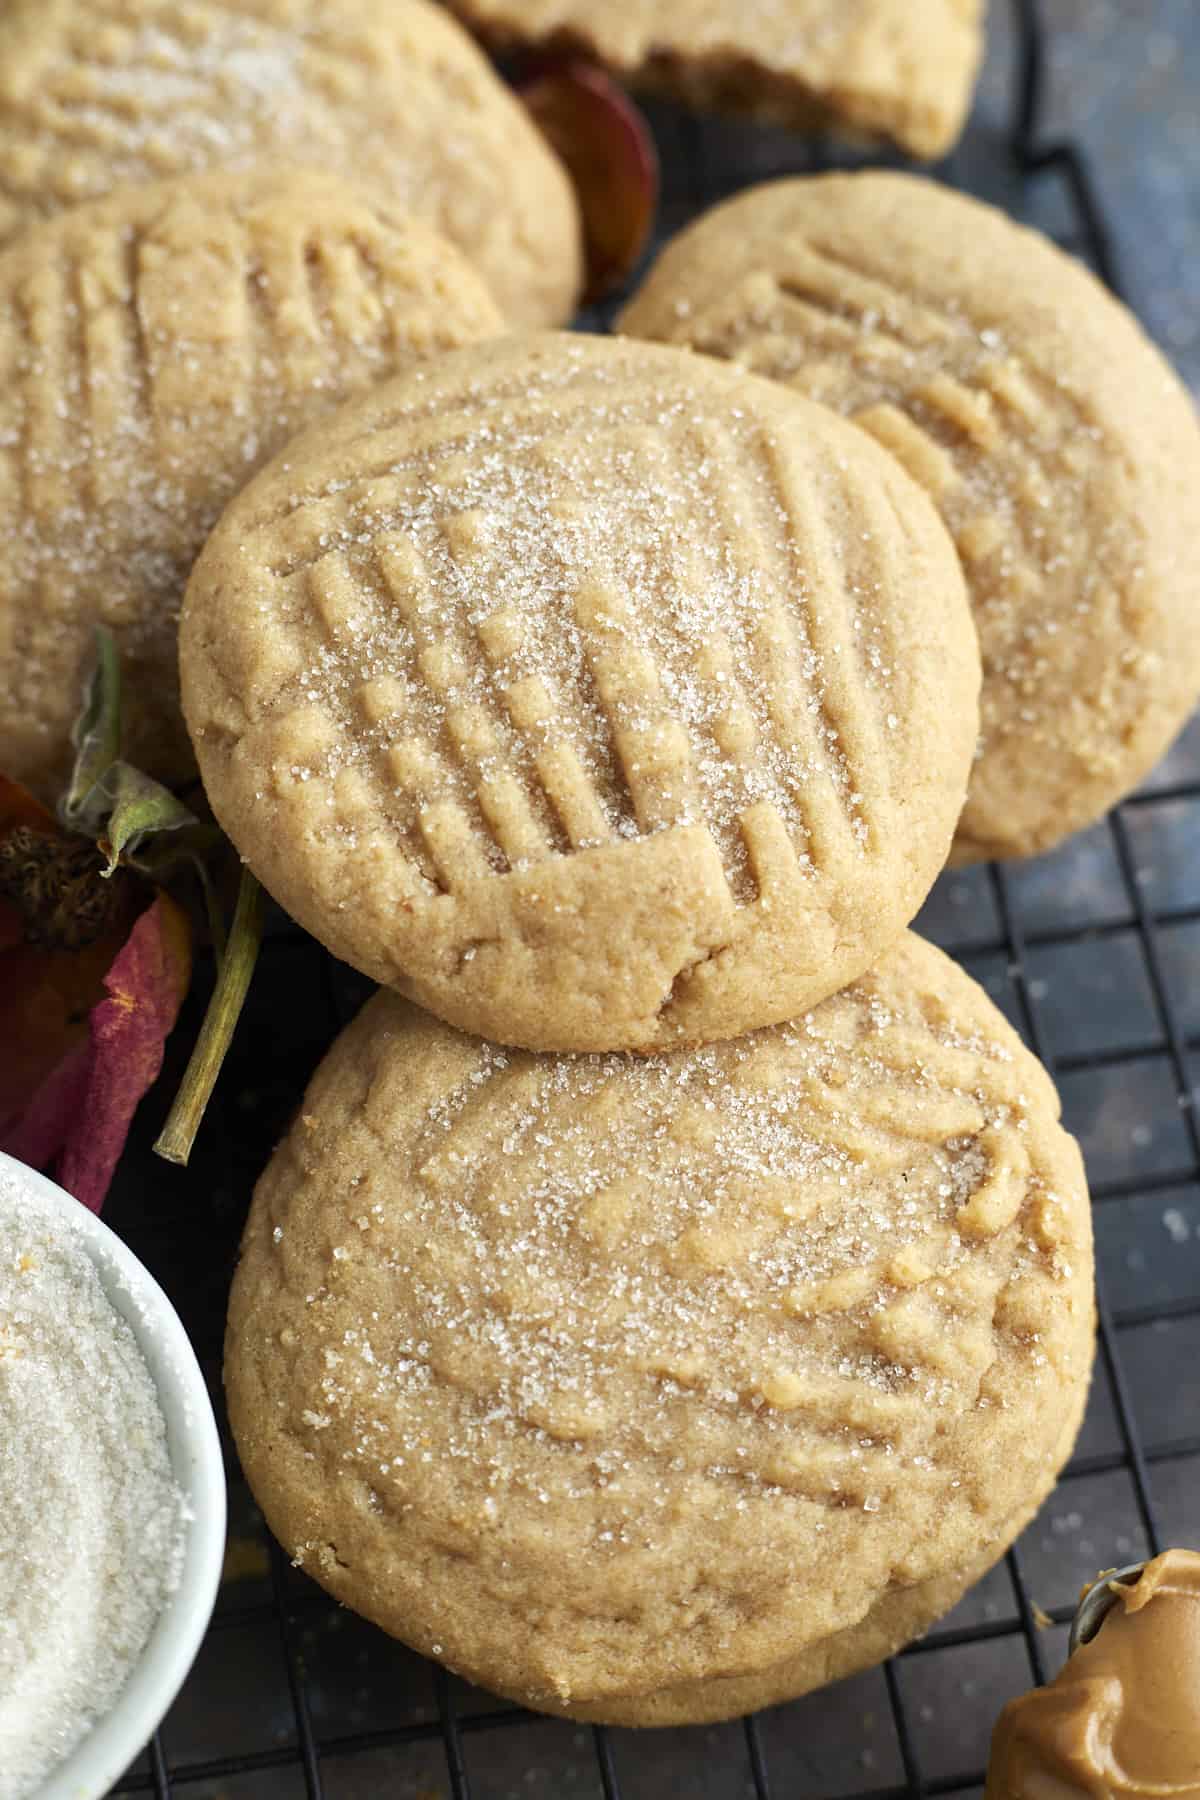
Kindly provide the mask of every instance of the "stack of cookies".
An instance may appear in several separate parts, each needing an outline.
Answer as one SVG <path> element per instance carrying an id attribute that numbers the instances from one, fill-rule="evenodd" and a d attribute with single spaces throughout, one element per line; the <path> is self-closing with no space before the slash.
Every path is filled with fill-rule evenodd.
<path id="1" fill-rule="evenodd" d="M 1108 807 L 1158 755 L 1200 692 L 1200 643 L 1187 627 L 1199 548 L 1200 434 L 1185 395 L 1124 310 L 1053 246 L 927 181 L 877 174 L 782 183 L 737 197 L 672 244 L 610 339 L 554 333 L 579 291 L 579 222 L 564 172 L 462 32 L 425 0 L 12 2 L 0 23 L 0 359 L 0 766 L 47 792 L 61 776 L 78 672 L 97 618 L 121 641 L 138 762 L 168 780 L 200 772 L 217 819 L 277 901 L 382 989 L 330 1052 L 256 1192 L 230 1306 L 229 1411 L 249 1482 L 286 1549 L 344 1602 L 471 1679 L 541 1710 L 635 1725 L 716 1719 L 799 1693 L 882 1657 L 947 1609 L 1037 1510 L 1070 1450 L 1086 1398 L 1092 1344 L 1091 1229 L 1082 1167 L 1049 1079 L 974 983 L 907 929 L 946 860 L 1041 850 Z M 711 27 L 691 64 L 632 1 L 599 32 L 571 5 L 461 4 L 503 40 L 584 39 L 644 79 L 725 99 L 749 76 L 768 110 L 816 108 L 932 152 L 957 129 L 978 45 L 978 7 L 960 0 L 830 9 L 800 58 L 771 35 L 779 8 L 748 8 L 745 43 Z M 929 90 L 929 43 L 941 46 L 954 83 Z"/>
<path id="2" fill-rule="evenodd" d="M 383 385 L 293 441 L 229 506 L 192 572 L 180 630 L 183 704 L 211 805 L 257 875 L 314 936 L 385 987 L 330 1052 L 255 1197 L 231 1302 L 226 1374 L 231 1418 L 248 1479 L 280 1541 L 339 1598 L 469 1678 L 531 1706 L 584 1719 L 648 1724 L 716 1719 L 792 1695 L 878 1658 L 943 1612 L 1012 1539 L 1048 1492 L 1079 1425 L 1092 1354 L 1091 1243 L 1084 1174 L 1046 1075 L 971 981 L 906 929 L 949 852 L 976 756 L 980 658 L 962 565 L 933 501 L 890 449 L 829 407 L 716 358 L 648 342 L 534 333 L 463 348 Z"/>

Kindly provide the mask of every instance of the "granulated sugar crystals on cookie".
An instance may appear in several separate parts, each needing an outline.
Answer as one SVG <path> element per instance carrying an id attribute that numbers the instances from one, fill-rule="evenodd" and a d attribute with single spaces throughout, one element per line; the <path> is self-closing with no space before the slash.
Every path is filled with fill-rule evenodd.
<path id="1" fill-rule="evenodd" d="M 0 243 L 33 221 L 131 184 L 212 169 L 302 165 L 354 178 L 381 204 L 424 220 L 460 247 L 482 274 L 508 320 L 530 327 L 568 319 L 581 289 L 582 261 L 578 208 L 565 171 L 519 102 L 453 18 L 425 0 L 5 0 L 0 10 Z"/>
<path id="2" fill-rule="evenodd" d="M 333 176 L 270 169 L 205 175 L 125 189 L 29 230 L 0 259 L 0 770 L 50 796 L 71 764 L 70 733 L 99 622 L 114 632 L 124 662 L 125 755 L 163 780 L 195 772 L 178 700 L 176 620 L 190 568 L 220 510 L 251 473 L 291 435 L 348 397 L 416 360 L 503 330 L 501 317 L 475 273 L 451 245 Z"/>
<path id="3" fill-rule="evenodd" d="M 1091 1221 L 1078 1148 L 1061 1128 L 1053 1085 L 979 988 L 938 952 L 908 933 L 870 974 L 802 1019 L 712 1047 L 657 1056 L 534 1057 L 461 1037 L 388 993 L 376 997 L 330 1052 L 255 1195 L 231 1300 L 225 1377 L 239 1454 L 257 1499 L 286 1550 L 342 1601 L 473 1680 L 539 1709 L 632 1725 L 717 1719 L 787 1698 L 876 1660 L 928 1626 L 1009 1543 L 1043 1499 L 1070 1450 L 1085 1402 L 1093 1337 Z"/>
<path id="4" fill-rule="evenodd" d="M 975 745 L 978 655 L 954 550 L 930 503 L 891 456 L 831 412 L 709 360 L 654 346 L 548 335 L 473 347 L 381 388 L 287 448 L 230 506 L 196 566 L 185 604 L 180 653 L 186 716 L 215 813 L 268 890 L 334 952 L 463 1028 L 537 1049 L 647 1048 L 724 1036 L 795 1014 L 860 973 L 913 916 L 945 858 Z"/>
<path id="5" fill-rule="evenodd" d="M 607 64 L 638 85 L 667 92 L 700 107 L 718 106 L 793 125 L 849 128 L 854 134 L 889 138 L 916 155 L 929 158 L 949 151 L 962 129 L 982 48 L 984 0 L 603 0 L 449 0 L 456 11 L 500 50 L 532 45 L 571 46 Z"/>
<path id="6" fill-rule="evenodd" d="M 983 656 L 982 742 L 956 844 L 956 860 L 1035 854 L 1091 822 L 1136 784 L 1165 750 L 1200 696 L 1200 635 L 1195 628 L 1200 562 L 1200 432 L 1191 398 L 1131 315 L 1082 265 L 989 206 L 917 178 L 874 172 L 778 182 L 752 190 L 707 214 L 669 246 L 620 323 L 631 334 L 695 347 L 781 381 L 851 417 L 897 455 L 934 499 L 955 538 L 965 569 Z"/>

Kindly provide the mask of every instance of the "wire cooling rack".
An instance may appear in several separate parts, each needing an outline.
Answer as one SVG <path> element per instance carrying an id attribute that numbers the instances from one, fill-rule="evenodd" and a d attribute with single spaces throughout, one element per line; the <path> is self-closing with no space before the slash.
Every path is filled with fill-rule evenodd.
<path id="1" fill-rule="evenodd" d="M 1059 1080 L 1067 1119 L 1087 1153 L 1097 1229 L 1100 1352 L 1092 1400 L 1077 1452 L 1056 1493 L 1013 1551 L 934 1632 L 881 1669 L 736 1725 L 645 1733 L 585 1728 L 538 1718 L 465 1686 L 330 1602 L 269 1540 L 229 1451 L 232 1541 L 218 1611 L 194 1670 L 159 1734 L 113 1794 L 196 1800 L 500 1800 L 871 1800 L 978 1793 L 993 1719 L 1003 1700 L 1059 1666 L 1077 1587 L 1099 1567 L 1127 1563 L 1170 1542 L 1200 1543 L 1200 1142 L 1189 1063 L 1200 1047 L 1200 727 L 1194 725 L 1147 785 L 1100 825 L 1038 862 L 945 875 L 917 923 L 982 981 Z M 148 1101 L 106 1215 L 148 1262 L 177 1302 L 218 1392 L 225 1297 L 250 1189 L 318 1057 L 367 989 L 282 922 L 267 944 L 245 1017 L 189 1172 L 173 1171 L 149 1154 L 165 1101 Z M 1014 51 L 1002 132 L 976 127 L 939 174 L 1056 225 L 1057 236 L 1117 286 L 1113 243 L 1082 151 L 1043 135 L 1041 103 L 1046 44 L 1039 0 L 1012 0 L 1012 20 L 996 20 Z M 663 237 L 717 199 L 754 180 L 851 161 L 818 143 L 658 108 L 652 115 L 664 164 Z M 174 1039 L 159 1094 L 172 1092 L 205 997 L 198 993 Z M 613 305 L 582 321 L 603 329 Z"/>

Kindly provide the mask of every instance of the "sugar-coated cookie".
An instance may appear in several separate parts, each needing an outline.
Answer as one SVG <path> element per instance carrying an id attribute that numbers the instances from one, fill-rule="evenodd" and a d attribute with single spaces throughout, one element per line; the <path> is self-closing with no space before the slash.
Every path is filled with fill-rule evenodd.
<path id="1" fill-rule="evenodd" d="M 481 272 L 508 321 L 525 325 L 559 323 L 570 316 L 581 288 L 582 262 L 578 209 L 566 173 L 524 110 L 460 27 L 440 7 L 418 0 L 7 0 L 0 10 L 0 243 L 34 220 L 125 185 L 208 169 L 288 162 L 352 177 L 391 210 L 415 213 L 460 247 Z"/>
<path id="2" fill-rule="evenodd" d="M 931 504 L 893 458 L 831 412 L 709 359 L 652 345 L 544 334 L 474 346 L 386 385 L 294 442 L 232 503 L 190 580 L 180 640 L 184 706 L 209 798 L 222 824 L 272 895 L 335 953 L 465 1029 L 536 1049 L 645 1049 L 724 1036 L 795 1014 L 860 973 L 912 918 L 945 858 L 976 742 L 978 655 L 955 552 Z"/>
<path id="3" fill-rule="evenodd" d="M 1167 747 L 1200 695 L 1200 636 L 1194 626 L 1200 579 L 1200 432 L 1191 398 L 1132 317 L 1077 261 L 989 206 L 919 178 L 874 172 L 785 181 L 750 190 L 706 215 L 670 244 L 620 323 L 632 335 L 689 345 L 779 379 L 851 417 L 892 451 L 936 501 L 962 555 L 980 639 L 984 672 L 981 749 L 956 843 L 956 860 L 1035 854 L 1091 822 L 1138 782 Z"/>
<path id="4" fill-rule="evenodd" d="M 862 135 L 890 139 L 919 157 L 932 158 L 948 151 L 961 133 L 982 51 L 984 0 L 629 0 L 449 0 L 455 11 L 497 47 L 572 48 L 599 60 L 638 85 L 667 92 L 701 108 L 723 107 L 792 125 L 843 127 Z"/>
<path id="5" fill-rule="evenodd" d="M 123 657 L 127 756 L 162 779 L 195 772 L 178 699 L 176 625 L 184 585 L 208 531 L 230 497 L 284 440 L 343 400 L 416 360 L 503 330 L 500 314 L 462 254 L 423 226 L 394 215 L 340 179 L 301 172 L 249 170 L 126 188 L 31 229 L 0 255 L 0 769 L 48 795 L 70 765 L 69 735 L 99 622 L 113 630 Z"/>
<path id="6" fill-rule="evenodd" d="M 377 995 L 329 1053 L 255 1194 L 231 1299 L 225 1368 L 231 1423 L 251 1487 L 284 1548 L 341 1600 L 470 1679 L 539 1709 L 631 1724 L 719 1718 L 793 1695 L 879 1657 L 922 1628 L 1001 1552 L 1049 1489 L 1073 1442 L 1087 1389 L 1093 1335 L 1091 1220 L 1078 1146 L 1061 1128 L 1053 1085 L 980 989 L 941 954 L 907 933 L 870 973 L 802 1019 L 712 1047 L 660 1056 L 533 1057 L 460 1036 L 390 994 Z"/>

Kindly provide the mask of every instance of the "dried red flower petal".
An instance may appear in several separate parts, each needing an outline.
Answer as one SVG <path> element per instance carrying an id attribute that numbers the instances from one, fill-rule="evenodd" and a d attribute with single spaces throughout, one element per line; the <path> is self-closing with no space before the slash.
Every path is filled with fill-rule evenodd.
<path id="1" fill-rule="evenodd" d="M 174 1024 L 190 978 L 190 929 L 185 913 L 167 896 L 161 893 L 139 918 L 103 979 L 103 996 L 88 1014 L 85 1040 L 73 1046 L 49 1073 L 0 1147 L 22 1160 L 44 1167 L 53 1160 L 58 1181 L 91 1209 L 99 1212 L 137 1105 L 160 1071 L 165 1039 Z"/>
<path id="2" fill-rule="evenodd" d="M 124 868 L 105 880 L 97 846 L 66 830 L 22 787 L 0 776 L 0 1148 L 42 1169 L 55 1162 L 59 1180 L 94 1210 L 99 1210 L 137 1102 L 159 1070 L 164 1038 L 174 1023 L 190 972 L 190 926 L 176 903 Z"/>
<path id="3" fill-rule="evenodd" d="M 629 97 L 602 69 L 579 58 L 545 65 L 518 88 L 523 102 L 568 169 L 576 189 L 582 215 L 588 276 L 585 300 L 596 301 L 621 284 L 634 269 L 648 241 L 657 208 L 660 168 L 654 141 L 644 117 Z"/>
<path id="4" fill-rule="evenodd" d="M 190 928 L 185 912 L 162 892 L 138 920 L 104 981 L 107 996 L 89 1016 L 89 1059 L 81 1094 L 73 1108 L 57 1165 L 58 1181 L 94 1211 L 100 1210 L 136 1108 L 161 1068 L 165 1039 L 173 1027 L 189 984 L 191 968 Z"/>
<path id="5" fill-rule="evenodd" d="M 100 881 L 100 860 L 93 846 L 63 830 L 48 811 L 22 787 L 0 775 L 0 1145 L 8 1145 L 42 1086 L 65 1060 L 86 1041 L 88 1013 L 103 994 L 103 980 L 152 890 L 123 877 L 117 884 Z"/>

